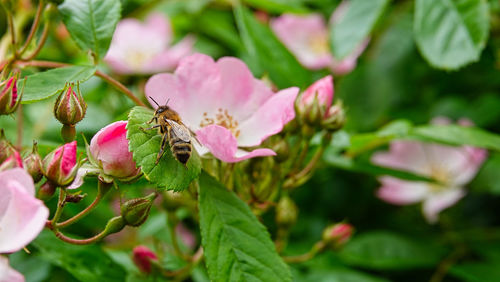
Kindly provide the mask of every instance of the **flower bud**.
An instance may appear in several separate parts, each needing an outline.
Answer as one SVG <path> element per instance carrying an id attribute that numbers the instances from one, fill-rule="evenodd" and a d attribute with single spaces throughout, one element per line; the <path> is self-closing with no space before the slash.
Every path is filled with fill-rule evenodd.
<path id="1" fill-rule="evenodd" d="M 129 144 L 126 138 L 127 130 L 127 121 L 117 121 L 103 128 L 92 138 L 88 152 L 89 160 L 94 166 L 100 168 L 103 174 L 124 181 L 129 181 L 134 179 L 140 175 L 140 169 L 136 167 L 136 163 L 134 162 L 132 153 L 129 150 Z"/>
<path id="2" fill-rule="evenodd" d="M 322 238 L 324 242 L 334 248 L 337 248 L 344 245 L 351 237 L 355 229 L 350 224 L 346 223 L 337 223 L 326 228 L 323 233 Z"/>
<path id="3" fill-rule="evenodd" d="M 129 200 L 122 204 L 121 209 L 121 215 L 124 220 L 126 225 L 137 227 L 144 223 L 148 217 L 152 205 L 154 200 L 157 196 L 156 192 L 145 197 L 133 199 Z"/>
<path id="4" fill-rule="evenodd" d="M 157 261 L 158 259 L 155 253 L 145 246 L 138 246 L 133 249 L 133 255 L 132 259 L 134 263 L 139 269 L 141 272 L 146 273 L 151 273 L 152 268 L 151 261 Z"/>
<path id="5" fill-rule="evenodd" d="M 3 129 L 0 129 L 0 163 L 4 162 L 4 161 L 12 155 L 13 155 L 16 150 L 15 149 L 12 145 L 6 138 Z"/>
<path id="6" fill-rule="evenodd" d="M 47 200 L 51 199 L 55 192 L 57 188 L 56 184 L 50 181 L 46 181 L 45 183 L 41 185 L 37 193 L 37 198 L 38 198 L 43 201 L 47 201 Z"/>
<path id="7" fill-rule="evenodd" d="M 22 97 L 23 91 L 19 94 L 18 91 L 17 84 L 19 73 L 16 73 L 0 83 L 0 115 L 5 115 L 13 113 L 17 108 L 20 103 Z"/>
<path id="8" fill-rule="evenodd" d="M 345 116 L 345 112 L 341 101 L 339 101 L 328 110 L 326 118 L 322 121 L 322 126 L 329 131 L 336 131 L 343 127 L 344 126 L 346 117 Z"/>
<path id="9" fill-rule="evenodd" d="M 47 155 L 43 160 L 42 167 L 42 171 L 45 177 L 52 182 L 58 186 L 66 186 L 70 184 L 74 179 L 78 168 L 76 157 L 76 141 L 73 141 L 62 146 L 56 149 Z"/>
<path id="10" fill-rule="evenodd" d="M 35 183 L 39 182 L 43 176 L 41 168 L 42 166 L 42 161 L 37 149 L 37 144 L 38 143 L 34 142 L 32 151 L 28 156 L 24 158 L 24 163 L 27 171 L 32 177 Z"/>
<path id="11" fill-rule="evenodd" d="M 13 151 L 13 154 L 4 161 L 0 166 L 0 171 L 3 171 L 8 169 L 17 168 L 15 167 L 23 168 L 23 164 L 22 159 L 20 155 L 17 151 Z"/>
<path id="12" fill-rule="evenodd" d="M 83 119 L 85 115 L 87 106 L 82 96 L 78 85 L 75 93 L 75 88 L 73 83 L 66 85 L 59 95 L 55 103 L 54 108 L 54 114 L 57 120 L 59 120 L 62 124 L 67 125 L 74 125 Z"/>
<path id="13" fill-rule="evenodd" d="M 298 211 L 297 207 L 291 198 L 287 196 L 283 196 L 279 201 L 276 208 L 276 219 L 275 219 L 278 225 L 283 228 L 288 228 L 295 224 L 298 215 Z"/>
<path id="14" fill-rule="evenodd" d="M 181 207 L 186 204 L 187 199 L 186 195 L 182 192 L 177 192 L 170 190 L 166 190 L 168 191 L 163 192 L 163 197 L 162 206 L 168 211 L 172 212 L 176 211 L 179 207 Z"/>
<path id="15" fill-rule="evenodd" d="M 334 95 L 333 78 L 330 74 L 312 84 L 309 88 L 306 89 L 299 99 L 298 104 L 298 110 L 301 117 L 303 121 L 310 125 L 314 126 L 319 125 L 320 122 L 325 118 L 332 103 L 333 97 Z"/>
<path id="16" fill-rule="evenodd" d="M 288 159 L 290 155 L 290 148 L 287 141 L 283 139 L 279 140 L 272 148 L 276 155 L 274 158 L 278 163 L 281 163 L 287 160 L 289 160 Z"/>

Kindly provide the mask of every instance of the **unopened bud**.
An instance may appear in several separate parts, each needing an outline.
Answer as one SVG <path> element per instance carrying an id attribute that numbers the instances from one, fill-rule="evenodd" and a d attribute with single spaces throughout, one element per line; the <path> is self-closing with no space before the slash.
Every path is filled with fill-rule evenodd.
<path id="1" fill-rule="evenodd" d="M 12 155 L 13 155 L 15 151 L 16 151 L 14 147 L 6 138 L 3 129 L 0 129 L 0 163 L 4 162 L 4 161 Z"/>
<path id="2" fill-rule="evenodd" d="M 23 168 L 23 163 L 22 159 L 20 155 L 17 151 L 13 151 L 13 154 L 4 161 L 0 166 L 0 171 L 2 171 L 18 167 Z"/>
<path id="3" fill-rule="evenodd" d="M 139 226 L 145 222 L 149 215 L 151 207 L 155 198 L 157 197 L 157 193 L 153 193 L 145 197 L 133 199 L 129 200 L 122 204 L 121 209 L 121 214 L 126 224 L 127 225 L 135 227 Z"/>
<path id="4" fill-rule="evenodd" d="M 75 90 L 75 85 L 72 83 L 66 85 L 59 95 L 55 103 L 54 108 L 54 114 L 57 120 L 59 120 L 62 124 L 67 125 L 74 125 L 83 119 L 85 115 L 87 106 L 83 98 L 79 89 L 79 85 L 78 84 Z"/>
<path id="5" fill-rule="evenodd" d="M 329 75 L 317 81 L 307 88 L 304 92 L 300 97 L 298 101 L 298 109 L 299 115 L 302 121 L 309 125 L 313 127 L 319 126 L 321 122 L 325 117 L 327 112 L 331 105 L 334 94 L 333 77 Z"/>
<path id="6" fill-rule="evenodd" d="M 56 190 L 57 186 L 57 185 L 48 180 L 43 184 L 40 187 L 37 194 L 37 198 L 41 199 L 43 201 L 49 200 L 54 194 Z"/>
<path id="7" fill-rule="evenodd" d="M 350 224 L 346 223 L 337 223 L 326 228 L 323 233 L 322 238 L 325 243 L 333 248 L 337 248 L 342 246 L 349 241 L 355 229 Z"/>
<path id="8" fill-rule="evenodd" d="M 33 148 L 32 151 L 28 156 L 24 158 L 24 162 L 27 172 L 30 174 L 34 181 L 36 183 L 40 181 L 43 175 L 41 169 L 42 165 L 42 161 L 37 149 L 37 144 L 34 140 L 33 144 Z"/>
<path id="9" fill-rule="evenodd" d="M 336 131 L 343 127 L 344 126 L 346 117 L 345 118 L 345 113 L 342 102 L 338 101 L 336 104 L 331 107 L 330 108 L 325 119 L 324 119 L 321 126 L 329 131 Z"/>
<path id="10" fill-rule="evenodd" d="M 157 261 L 158 259 L 155 253 L 145 246 L 138 246 L 133 249 L 133 255 L 132 259 L 134 263 L 139 269 L 141 272 L 146 273 L 151 273 L 152 269 L 152 261 Z"/>
<path id="11" fill-rule="evenodd" d="M 109 220 L 103 232 L 105 235 L 106 236 L 111 234 L 116 233 L 120 231 L 126 226 L 125 221 L 122 216 L 116 216 L 118 217 L 114 217 Z"/>
<path id="12" fill-rule="evenodd" d="M 13 113 L 17 108 L 20 103 L 22 97 L 23 91 L 18 92 L 17 84 L 19 73 L 15 73 L 5 80 L 0 83 L 0 115 L 7 115 Z"/>
<path id="13" fill-rule="evenodd" d="M 51 181 L 58 186 L 66 186 L 70 184 L 75 178 L 78 167 L 76 159 L 76 141 L 73 141 L 62 146 L 56 149 L 50 153 L 43 159 L 42 166 L 42 171 L 45 177 Z"/>
<path id="14" fill-rule="evenodd" d="M 272 148 L 276 155 L 274 158 L 278 163 L 284 162 L 284 161 L 288 160 L 290 149 L 287 141 L 283 139 L 276 143 Z"/>
<path id="15" fill-rule="evenodd" d="M 283 196 L 278 203 L 276 209 L 276 221 L 279 226 L 283 228 L 288 228 L 295 224 L 298 215 L 298 211 L 297 207 L 291 198 L 287 196 Z"/>

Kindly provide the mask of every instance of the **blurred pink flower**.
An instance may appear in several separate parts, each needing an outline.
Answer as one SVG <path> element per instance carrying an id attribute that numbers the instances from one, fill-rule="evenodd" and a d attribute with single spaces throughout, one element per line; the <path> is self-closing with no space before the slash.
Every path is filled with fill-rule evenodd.
<path id="1" fill-rule="evenodd" d="M 348 56 L 341 60 L 336 59 L 330 51 L 329 42 L 328 27 L 322 15 L 313 13 L 305 15 L 289 14 L 285 13 L 271 21 L 271 27 L 276 35 L 291 52 L 295 55 L 299 62 L 307 68 L 315 70 L 319 69 L 328 68 L 335 74 L 345 74 L 350 72 L 356 67 L 357 59 L 362 53 L 370 40 L 366 40 Z M 345 13 L 347 2 L 342 2 L 332 15 L 332 19 L 333 25 Z"/>
<path id="2" fill-rule="evenodd" d="M 24 282 L 25 280 L 22 274 L 18 272 L 14 269 L 9 266 L 9 263 L 8 258 L 4 257 L 5 256 L 0 256 L 0 282 Z"/>
<path id="3" fill-rule="evenodd" d="M 72 182 L 76 174 L 78 167 L 76 158 L 76 154 L 77 146 L 76 141 L 72 141 L 74 142 L 67 143 L 59 147 L 47 155 L 43 160 L 42 167 L 42 171 L 46 178 L 58 186 L 66 186 Z"/>
<path id="4" fill-rule="evenodd" d="M 104 174 L 124 180 L 136 177 L 140 172 L 140 169 L 136 165 L 133 159 L 132 154 L 129 150 L 129 144 L 126 138 L 127 130 L 127 121 L 118 121 L 108 125 L 97 132 L 92 139 L 90 145 L 90 150 L 89 160 L 95 165 L 101 168 Z"/>
<path id="5" fill-rule="evenodd" d="M 126 19 L 119 22 L 116 28 L 109 50 L 104 59 L 115 72 L 122 74 L 149 74 L 173 70 L 178 64 L 181 58 L 192 53 L 194 42 L 193 36 L 187 36 L 174 46 L 170 46 L 173 36 L 169 20 L 163 14 L 155 13 L 148 17 L 144 24 L 135 19 Z"/>
<path id="6" fill-rule="evenodd" d="M 231 57 L 224 57 L 215 62 L 211 57 L 201 54 L 194 54 L 182 60 L 174 74 L 157 74 L 150 78 L 145 87 L 146 94 L 162 104 L 169 101 L 168 105 L 178 112 L 185 124 L 197 133 L 197 138 L 204 147 L 197 149 L 198 153 L 203 154 L 209 151 L 217 158 L 225 162 L 238 162 L 252 157 L 276 155 L 272 150 L 261 148 L 249 152 L 240 148 L 258 146 L 268 137 L 281 131 L 285 124 L 295 118 L 294 102 L 299 90 L 296 86 L 274 93 L 262 81 L 255 79 L 247 67 L 241 60 Z"/>
<path id="7" fill-rule="evenodd" d="M 464 186 L 473 179 L 487 156 L 487 150 L 468 146 L 456 147 L 413 141 L 396 141 L 391 143 L 389 152 L 377 153 L 372 157 L 372 161 L 379 165 L 408 171 L 437 180 L 439 183 L 400 180 L 394 177 L 384 176 L 379 179 L 382 185 L 376 196 L 387 202 L 398 205 L 406 205 L 421 202 L 424 215 L 429 223 L 435 223 L 438 219 L 438 215 L 441 211 L 454 204 L 466 194 Z"/>
<path id="8" fill-rule="evenodd" d="M 14 168 L 0 173 L 0 253 L 10 253 L 15 252 L 21 249 L 35 238 L 42 230 L 49 215 L 49 211 L 42 201 L 34 197 L 35 189 L 33 181 L 29 174 L 21 168 Z"/>

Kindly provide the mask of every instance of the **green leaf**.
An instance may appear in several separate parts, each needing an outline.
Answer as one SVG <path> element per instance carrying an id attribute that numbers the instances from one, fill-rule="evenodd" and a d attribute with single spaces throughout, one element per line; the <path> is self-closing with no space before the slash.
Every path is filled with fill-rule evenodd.
<path id="1" fill-rule="evenodd" d="M 454 276 L 466 282 L 495 282 L 499 281 L 500 277 L 500 264 L 497 260 L 496 262 L 481 263 L 471 262 L 452 266 L 450 273 Z"/>
<path id="2" fill-rule="evenodd" d="M 103 277 L 108 281 L 124 281 L 125 277 L 125 271 L 118 264 L 114 263 L 104 251 L 97 245 L 78 246 L 66 243 L 56 238 L 54 234 L 48 230 L 44 230 L 32 244 L 35 248 L 39 250 L 42 257 L 54 264 L 66 270 L 79 280 L 87 282 L 92 281 L 102 281 Z"/>
<path id="3" fill-rule="evenodd" d="M 297 60 L 276 37 L 268 27 L 257 21 L 251 12 L 240 4 L 235 8 L 234 12 L 238 28 L 248 56 L 247 62 L 255 75 L 259 75 L 268 74 L 271 79 L 280 89 L 293 86 L 297 86 L 304 88 L 313 82 L 312 74 L 301 66 Z M 263 73 L 255 73 L 259 70 L 265 71 Z"/>
<path id="4" fill-rule="evenodd" d="M 407 269 L 425 267 L 433 267 L 442 257 L 443 253 L 443 249 L 427 241 L 425 243 L 399 234 L 381 231 L 365 233 L 353 238 L 339 253 L 341 259 L 347 263 L 353 265 L 373 269 Z"/>
<path id="5" fill-rule="evenodd" d="M 144 107 L 134 107 L 129 114 L 127 129 L 127 138 L 129 141 L 129 148 L 133 155 L 133 159 L 142 170 L 147 179 L 159 187 L 164 187 L 170 190 L 174 190 L 179 191 L 185 189 L 192 181 L 198 177 L 201 171 L 201 160 L 193 147 L 192 156 L 187 163 L 187 168 L 174 158 L 168 145 L 165 151 L 157 166 L 155 163 L 160 148 L 162 136 L 155 130 L 151 130 L 145 133 L 141 128 L 148 128 L 152 124 L 146 124 L 154 115 L 153 111 Z"/>
<path id="6" fill-rule="evenodd" d="M 369 35 L 378 19 L 382 14 L 389 1 L 387 0 L 372 0 L 368 1 L 364 0 L 352 0 L 345 3 L 348 5 L 344 15 L 337 21 L 330 26 L 330 42 L 333 53 L 336 58 L 342 59 L 354 51 Z"/>
<path id="7" fill-rule="evenodd" d="M 316 282 L 320 281 L 325 282 L 387 282 L 387 280 L 364 273 L 347 268 L 341 267 L 333 267 L 327 270 L 314 270 L 308 275 L 300 279 L 300 281 L 305 282 Z M 299 281 L 299 279 L 296 280 Z"/>
<path id="8" fill-rule="evenodd" d="M 26 82 L 22 99 L 22 103 L 25 104 L 31 103 L 49 98 L 62 90 L 67 82 L 83 82 L 89 79 L 96 71 L 96 67 L 92 66 L 70 66 L 68 67 L 58 68 L 30 75 L 23 79 L 19 80 L 17 88 L 22 89 L 25 79 Z"/>
<path id="9" fill-rule="evenodd" d="M 422 54 L 431 65 L 437 68 L 448 69 L 452 70 L 457 69 L 467 64 L 478 60 L 487 40 L 489 29 L 489 9 L 486 0 L 417 0 L 415 3 L 415 8 L 414 29 L 416 42 Z"/>
<path id="10" fill-rule="evenodd" d="M 290 12 L 298 13 L 303 12 L 307 12 L 307 9 L 305 9 L 300 0 L 244 0 L 243 2 L 248 5 L 265 11 L 277 13 Z"/>
<path id="11" fill-rule="evenodd" d="M 211 281 L 291 281 L 291 275 L 287 266 L 277 253 L 266 229 L 258 220 L 247 205 L 232 192 L 228 190 L 206 173 L 202 173 L 200 177 L 199 199 L 200 221 L 202 240 L 209 274 Z"/>
<path id="12" fill-rule="evenodd" d="M 118 0 L 67 0 L 58 7 L 63 17 L 63 20 L 69 32 L 80 48 L 84 50 L 90 50 L 94 53 L 96 58 L 102 58 L 106 53 L 108 49 L 116 26 L 121 16 L 121 2 Z"/>

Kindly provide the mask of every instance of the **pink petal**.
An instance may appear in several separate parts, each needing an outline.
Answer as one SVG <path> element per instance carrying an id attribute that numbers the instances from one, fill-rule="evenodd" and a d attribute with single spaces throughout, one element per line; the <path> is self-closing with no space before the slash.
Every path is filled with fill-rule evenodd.
<path id="1" fill-rule="evenodd" d="M 423 204 L 423 211 L 424 215 L 429 223 L 436 223 L 438 219 L 438 214 L 443 210 L 451 206 L 457 202 L 463 197 L 464 197 L 466 193 L 464 189 L 451 187 L 438 193 L 432 195 L 425 200 Z"/>
<path id="2" fill-rule="evenodd" d="M 419 174 L 423 176 L 431 176 L 431 169 L 428 164 L 428 153 L 426 149 L 427 148 L 425 143 L 414 141 L 395 141 L 390 144 L 390 152 L 379 152 L 374 154 L 371 159 L 373 163 L 379 165 L 402 170 L 405 170 Z"/>
<path id="3" fill-rule="evenodd" d="M 166 44 L 169 44 L 172 37 L 172 28 L 170 22 L 167 18 L 166 15 L 159 13 L 156 12 L 149 15 L 145 22 L 145 25 L 144 25 L 147 30 L 153 31 L 161 38 L 165 37 Z"/>
<path id="4" fill-rule="evenodd" d="M 334 74 L 340 75 L 344 75 L 352 71 L 357 65 L 357 60 L 367 47 L 370 40 L 371 39 L 367 38 L 351 53 L 341 60 L 340 61 L 335 58 L 332 59 L 332 62 L 330 68 Z"/>
<path id="5" fill-rule="evenodd" d="M 5 256 L 0 256 L 0 281 L 3 282 L 24 282 L 25 280 L 22 274 L 18 272 L 14 269 L 9 266 L 9 263 L 8 258 L 4 257 Z"/>
<path id="6" fill-rule="evenodd" d="M 75 166 L 76 164 L 76 155 L 77 145 L 76 140 L 72 142 L 68 143 L 63 146 L 63 154 L 61 162 L 61 171 L 62 171 L 64 175 L 69 175 Z"/>
<path id="7" fill-rule="evenodd" d="M 20 176 L 20 172 L 9 173 L 10 171 L 0 172 L 0 187 L 2 195 L 0 199 L 0 204 L 3 208 L 0 211 L 0 245 L 0 253 L 8 253 L 15 252 L 21 249 L 35 238 L 42 230 L 49 215 L 49 211 L 42 201 L 36 198 L 27 191 L 34 190 L 33 182 L 29 183 L 25 178 L 30 176 L 25 172 L 26 176 Z M 18 179 L 12 177 L 19 177 Z"/>
<path id="8" fill-rule="evenodd" d="M 320 14 L 297 15 L 291 14 L 283 14 L 283 15 L 271 21 L 271 27 L 276 35 L 304 66 L 311 69 L 319 69 L 324 68 L 330 65 L 332 59 L 328 47 L 328 33 L 325 21 Z"/>
<path id="9" fill-rule="evenodd" d="M 329 109 L 332 103 L 333 98 L 334 94 L 334 90 L 333 77 L 329 75 L 315 82 L 310 86 L 306 90 L 300 99 L 302 105 L 310 104 L 313 103 L 315 96 L 317 96 L 318 101 L 320 105 L 324 105 L 326 109 Z"/>
<path id="10" fill-rule="evenodd" d="M 283 129 L 284 125 L 295 118 L 295 114 L 294 103 L 299 91 L 298 87 L 292 87 L 283 90 L 275 94 L 268 100 L 248 119 L 243 122 L 239 128 L 241 133 L 238 139 L 238 145 L 241 147 L 247 147 L 256 146 L 262 143 L 266 138 L 279 132 Z"/>
<path id="11" fill-rule="evenodd" d="M 275 154 L 271 149 L 257 149 L 250 152 L 238 151 L 238 145 L 236 139 L 229 130 L 221 126 L 215 125 L 209 125 L 197 131 L 197 138 L 203 146 L 207 147 L 215 157 L 225 162 L 232 163 L 255 157 L 264 156 L 271 156 Z"/>
<path id="12" fill-rule="evenodd" d="M 420 201 L 424 199 L 427 195 L 429 193 L 428 184 L 423 182 L 418 182 L 406 181 L 391 177 L 386 176 L 379 179 L 383 186 L 377 191 L 377 196 L 381 199 L 387 202 L 398 205 L 405 205 L 415 203 Z"/>

